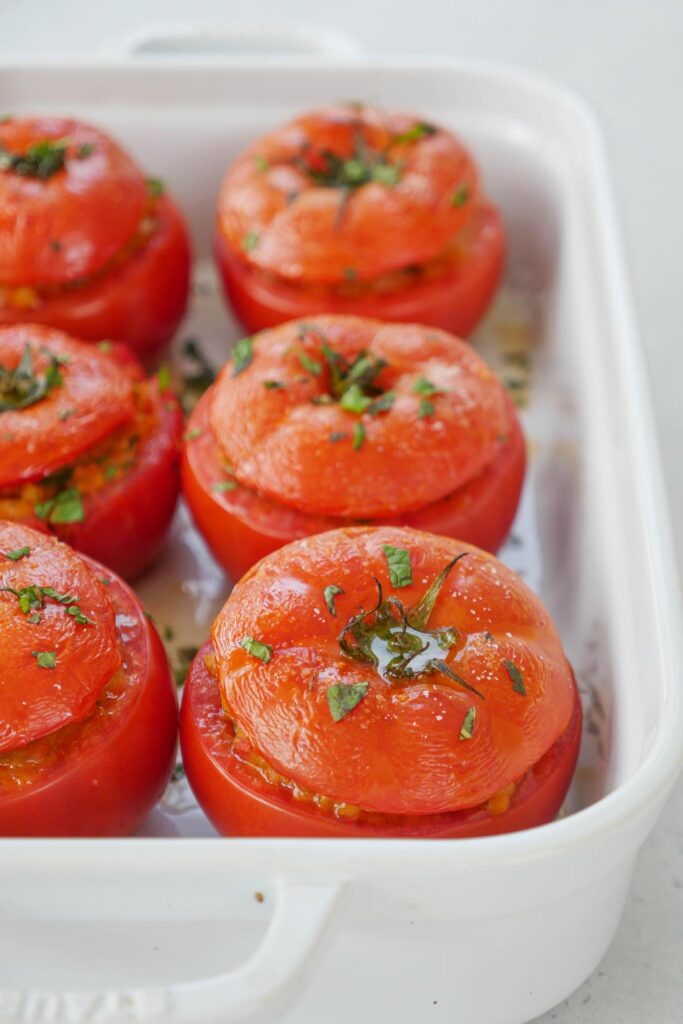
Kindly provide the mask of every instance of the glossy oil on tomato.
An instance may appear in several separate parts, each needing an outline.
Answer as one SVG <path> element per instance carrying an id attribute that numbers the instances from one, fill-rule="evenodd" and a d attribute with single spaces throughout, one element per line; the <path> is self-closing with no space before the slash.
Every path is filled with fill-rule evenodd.
<path id="1" fill-rule="evenodd" d="M 83 552 L 104 563 L 126 578 L 133 578 L 146 568 L 156 555 L 168 530 L 179 492 L 179 448 L 183 417 L 174 396 L 154 379 L 146 381 L 137 361 L 122 346 L 105 346 L 106 350 L 82 343 L 58 331 L 38 325 L 19 325 L 0 329 L 0 365 L 5 373 L 15 370 L 28 351 L 36 380 L 43 381 L 51 363 L 59 376 L 45 394 L 30 405 L 12 408 L 8 399 L 0 411 L 0 516 L 53 532 Z M 50 518 L 49 501 L 68 488 L 78 492 L 79 511 L 69 518 Z"/>
<path id="2" fill-rule="evenodd" d="M 385 835 L 473 835 L 530 827 L 549 820 L 558 812 L 573 771 L 580 737 L 581 711 L 573 676 L 547 612 L 521 581 L 490 556 L 453 541 L 408 530 L 359 528 L 335 531 L 290 545 L 260 562 L 237 586 L 212 630 L 213 675 L 201 656 L 190 674 L 181 717 L 181 739 L 187 773 L 196 794 L 219 830 L 236 834 Z M 337 637 L 352 616 L 377 604 L 377 578 L 386 597 L 398 598 L 408 611 L 454 556 L 463 555 L 445 580 L 429 620 L 429 629 L 456 629 L 457 640 L 442 658 L 480 693 L 476 694 L 437 672 L 420 672 L 396 685 L 378 670 L 343 653 Z M 328 690 L 338 684 L 367 686 L 364 698 L 339 721 L 331 715 Z M 413 583 L 393 588 L 384 551 L 387 544 L 410 552 Z M 270 660 L 263 661 L 243 647 L 245 637 L 255 638 L 270 649 Z M 322 591 L 331 583 L 338 587 L 332 616 Z M 470 738 L 461 735 L 472 707 L 476 715 Z M 509 672 L 512 664 L 523 681 L 522 693 Z"/>
<path id="3" fill-rule="evenodd" d="M 413 117 L 355 104 L 325 108 L 302 116 L 253 143 L 230 168 L 224 180 L 219 201 L 216 255 L 225 288 L 236 312 L 249 331 L 259 330 L 296 317 L 331 312 L 421 322 L 468 336 L 490 301 L 502 271 L 504 239 L 499 213 L 482 194 L 478 171 L 469 153 L 450 132 Z"/>
<path id="4" fill-rule="evenodd" d="M 169 340 L 184 313 L 189 287 L 190 253 L 187 232 L 173 200 L 156 183 L 151 187 L 127 154 L 104 133 L 88 125 L 67 118 L 47 117 L 39 118 L 10 118 L 0 125 L 0 145 L 15 158 L 33 154 L 41 147 L 51 146 L 51 158 L 58 154 L 50 174 L 43 163 L 16 174 L 11 165 L 0 171 L 0 323 L 41 322 L 90 340 L 113 339 L 126 342 L 147 361 Z"/>
<path id="5" fill-rule="evenodd" d="M 251 363 L 235 372 L 235 360 L 228 364 L 190 418 L 183 462 L 183 489 L 196 521 L 221 564 L 236 578 L 265 553 L 300 537 L 364 520 L 419 528 L 460 538 L 495 551 L 507 535 L 518 504 L 525 468 L 524 440 L 515 410 L 497 377 L 467 345 L 444 332 L 413 325 L 391 325 L 358 318 L 326 316 L 294 322 L 256 336 L 251 342 Z M 374 412 L 370 398 L 360 397 L 366 411 L 351 411 L 333 393 L 331 361 L 341 356 L 349 365 L 362 358 L 376 361 L 372 391 L 382 410 Z M 361 445 L 355 433 L 362 429 Z"/>
<path id="6" fill-rule="evenodd" d="M 82 558 L 58 541 L 18 524 L 4 523 L 0 525 L 0 630 L 4 656 L 0 679 L 0 834 L 11 836 L 34 835 L 125 835 L 134 831 L 159 797 L 172 769 L 176 734 L 175 693 L 166 656 L 158 636 L 130 589 L 100 566 Z M 32 606 L 24 612 L 17 594 L 34 587 Z M 37 653 L 51 655 L 41 666 Z M 83 619 L 70 612 L 75 606 Z"/>

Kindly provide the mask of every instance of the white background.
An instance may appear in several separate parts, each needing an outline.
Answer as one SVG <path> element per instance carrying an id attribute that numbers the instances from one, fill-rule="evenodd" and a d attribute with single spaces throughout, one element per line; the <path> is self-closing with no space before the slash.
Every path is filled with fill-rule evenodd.
<path id="1" fill-rule="evenodd" d="M 683 434 L 683 4 L 683 0 L 470 0 L 336 0 L 250 0 L 249 4 L 223 0 L 0 0 L 0 55 L 94 53 L 150 23 L 166 25 L 191 21 L 209 26 L 252 20 L 317 25 L 347 31 L 367 50 L 377 53 L 410 53 L 484 57 L 519 65 L 557 79 L 585 96 L 599 112 L 606 133 L 651 377 L 677 543 L 679 566 L 683 566 L 683 463 L 679 452 Z M 594 976 L 573 997 L 538 1021 L 562 1024 L 679 1024 L 683 1019 L 683 787 L 680 783 L 654 834 L 642 853 L 624 921 L 613 947 Z"/>

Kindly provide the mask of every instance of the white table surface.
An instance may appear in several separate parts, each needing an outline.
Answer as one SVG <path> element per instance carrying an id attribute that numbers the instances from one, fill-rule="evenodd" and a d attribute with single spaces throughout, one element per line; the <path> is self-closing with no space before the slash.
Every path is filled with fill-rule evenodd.
<path id="1" fill-rule="evenodd" d="M 217 25 L 248 19 L 315 25 L 345 30 L 370 52 L 433 54 L 497 59 L 548 75 L 582 93 L 600 113 L 607 137 L 652 383 L 676 536 L 679 566 L 683 567 L 683 400 L 683 132 L 681 114 L 683 99 L 683 0 L 474 0 L 423 0 L 410 4 L 396 0 L 252 0 L 249 5 L 229 0 L 112 0 L 0 0 L 0 57 L 11 54 L 92 54 L 148 24 L 198 23 Z M 642 852 L 623 923 L 612 947 L 598 970 L 571 998 L 538 1020 L 540 1024 L 679 1024 L 683 1019 L 683 786 L 680 782 L 654 833 Z"/>

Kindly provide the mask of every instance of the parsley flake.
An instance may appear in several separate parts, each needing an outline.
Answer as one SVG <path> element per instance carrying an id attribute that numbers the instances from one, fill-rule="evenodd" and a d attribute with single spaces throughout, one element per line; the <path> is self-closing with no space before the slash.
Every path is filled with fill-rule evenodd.
<path id="1" fill-rule="evenodd" d="M 166 188 L 165 183 L 159 178 L 153 177 L 146 179 L 147 190 L 150 197 L 154 198 L 158 198 L 165 194 Z"/>
<path id="2" fill-rule="evenodd" d="M 465 715 L 460 731 L 459 738 L 461 741 L 466 740 L 472 740 L 476 717 L 476 706 L 470 706 Z"/>
<path id="3" fill-rule="evenodd" d="M 25 546 L 20 548 L 5 552 L 5 557 L 13 561 L 18 561 L 24 557 L 28 556 L 30 553 L 31 547 Z"/>
<path id="4" fill-rule="evenodd" d="M 252 362 L 253 358 L 253 340 L 250 335 L 241 339 L 235 344 L 232 354 L 233 363 L 232 372 L 232 376 L 235 377 L 245 370 Z"/>
<path id="5" fill-rule="evenodd" d="M 338 722 L 348 715 L 363 699 L 367 693 L 369 684 L 364 682 L 349 684 L 340 683 L 330 686 L 327 690 L 327 700 L 330 712 L 334 721 Z"/>
<path id="6" fill-rule="evenodd" d="M 240 646 L 244 648 L 247 652 L 267 664 L 271 660 L 272 652 L 272 646 L 264 644 L 250 636 L 246 636 L 240 642 Z"/>
<path id="7" fill-rule="evenodd" d="M 57 656 L 55 651 L 31 651 L 32 656 L 36 658 L 38 666 L 45 669 L 55 669 Z"/>
<path id="8" fill-rule="evenodd" d="M 320 375 L 322 371 L 322 366 L 320 362 L 310 357 L 306 352 L 301 351 L 296 354 L 302 367 L 308 372 L 316 376 Z"/>
<path id="9" fill-rule="evenodd" d="M 504 665 L 509 676 L 513 684 L 513 690 L 520 695 L 526 696 L 526 690 L 522 674 L 517 665 L 512 661 L 508 659 L 504 659 Z"/>
<path id="10" fill-rule="evenodd" d="M 394 588 L 399 588 L 411 585 L 413 581 L 410 554 L 408 550 L 387 545 L 384 545 L 383 549 L 389 570 L 390 579 L 391 583 Z"/>
<path id="11" fill-rule="evenodd" d="M 467 184 L 463 184 L 456 189 L 451 198 L 451 206 L 458 207 L 463 206 L 468 200 L 470 196 L 470 189 Z"/>
<path id="12" fill-rule="evenodd" d="M 73 487 L 59 492 L 56 496 L 43 502 L 37 503 L 33 508 L 38 517 L 53 524 L 65 524 L 84 521 L 85 517 L 81 496 L 78 490 Z"/>
<path id="13" fill-rule="evenodd" d="M 353 433 L 353 442 L 352 446 L 354 450 L 359 450 L 363 445 L 366 436 L 364 427 L 361 421 L 355 422 Z"/>
<path id="14" fill-rule="evenodd" d="M 260 238 L 259 234 L 253 231 L 247 233 L 242 240 L 242 246 L 245 251 L 249 252 L 256 248 L 259 242 Z"/>
<path id="15" fill-rule="evenodd" d="M 428 399 L 424 398 L 420 400 L 418 413 L 419 419 L 424 419 L 433 416 L 435 413 L 435 405 Z"/>
<path id="16" fill-rule="evenodd" d="M 327 608 L 331 615 L 336 617 L 335 597 L 340 594 L 345 594 L 342 588 L 335 584 L 330 584 L 324 588 L 323 595 Z"/>

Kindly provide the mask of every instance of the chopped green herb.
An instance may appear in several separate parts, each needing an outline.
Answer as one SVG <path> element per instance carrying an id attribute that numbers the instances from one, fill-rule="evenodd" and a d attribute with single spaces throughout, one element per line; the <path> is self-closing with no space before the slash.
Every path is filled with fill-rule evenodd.
<path id="1" fill-rule="evenodd" d="M 359 385 L 354 383 L 343 393 L 338 403 L 344 410 L 359 414 L 363 413 L 372 403 L 372 399 L 363 393 Z"/>
<path id="2" fill-rule="evenodd" d="M 159 178 L 153 177 L 146 179 L 147 190 L 150 197 L 155 198 L 159 198 L 165 193 L 166 189 L 165 183 Z"/>
<path id="3" fill-rule="evenodd" d="M 73 604 L 67 609 L 67 613 L 73 617 L 75 622 L 82 625 L 96 625 L 96 622 L 83 613 L 77 604 Z"/>
<path id="4" fill-rule="evenodd" d="M 327 608 L 331 615 L 336 617 L 335 596 L 344 593 L 343 589 L 333 583 L 324 588 L 323 595 Z"/>
<path id="5" fill-rule="evenodd" d="M 515 663 L 508 659 L 504 659 L 504 665 L 509 676 L 513 684 L 513 690 L 520 695 L 526 696 L 526 689 L 521 671 Z"/>
<path id="6" fill-rule="evenodd" d="M 44 502 L 38 503 L 34 506 L 34 511 L 39 518 L 54 524 L 64 524 L 76 522 L 83 522 L 85 517 L 81 496 L 78 490 L 72 487 L 62 491 L 52 498 Z"/>
<path id="7" fill-rule="evenodd" d="M 460 732 L 459 737 L 460 741 L 472 739 L 476 717 L 476 706 L 470 706 L 465 715 Z"/>
<path id="8" fill-rule="evenodd" d="M 5 557 L 13 561 L 18 561 L 24 557 L 28 556 L 31 550 L 29 546 L 25 546 L 20 548 L 5 552 Z"/>
<path id="9" fill-rule="evenodd" d="M 58 419 L 61 421 L 65 421 L 75 414 L 76 408 L 70 407 L 60 411 L 58 414 Z"/>
<path id="10" fill-rule="evenodd" d="M 27 620 L 29 624 L 35 625 L 40 623 L 42 619 L 41 613 L 35 613 L 30 615 Z"/>
<path id="11" fill-rule="evenodd" d="M 286 385 L 282 382 L 277 380 L 263 380 L 263 387 L 269 390 L 285 389 Z"/>
<path id="12" fill-rule="evenodd" d="M 438 393 L 440 389 L 433 384 L 426 378 L 424 376 L 420 376 L 414 383 L 412 389 L 413 392 L 424 396 L 431 396 Z"/>
<path id="13" fill-rule="evenodd" d="M 328 439 L 330 443 L 337 443 L 347 438 L 348 434 L 342 431 L 333 431 L 328 435 Z"/>
<path id="14" fill-rule="evenodd" d="M 244 237 L 242 243 L 243 249 L 248 252 L 253 250 L 258 245 L 260 238 L 259 234 L 255 232 L 248 232 Z"/>
<path id="15" fill-rule="evenodd" d="M 238 485 L 235 480 L 223 480 L 212 485 L 212 491 L 219 493 L 223 493 L 236 490 Z"/>
<path id="16" fill-rule="evenodd" d="M 48 365 L 42 378 L 35 373 L 31 345 L 25 344 L 19 364 L 10 371 L 0 364 L 0 411 L 14 411 L 26 408 L 45 398 L 52 389 L 60 387 L 64 382 L 59 370 L 60 360 L 50 352 Z"/>
<path id="17" fill-rule="evenodd" d="M 245 370 L 252 362 L 253 358 L 253 341 L 252 337 L 248 336 L 239 340 L 235 345 L 233 349 L 232 356 L 233 361 L 232 376 L 235 377 Z"/>
<path id="18" fill-rule="evenodd" d="M 258 154 L 254 156 L 254 163 L 258 172 L 263 173 L 268 170 L 270 166 L 269 162 L 266 158 Z"/>
<path id="19" fill-rule="evenodd" d="M 428 418 L 435 414 L 435 406 L 429 399 L 423 398 L 420 400 L 418 414 L 420 419 Z"/>
<path id="20" fill-rule="evenodd" d="M 389 570 L 390 579 L 391 583 L 394 588 L 399 588 L 411 585 L 413 581 L 410 554 L 408 550 L 387 545 L 384 545 L 383 549 Z"/>
<path id="21" fill-rule="evenodd" d="M 32 656 L 36 658 L 39 667 L 47 669 L 55 669 L 57 656 L 55 651 L 32 651 Z"/>
<path id="22" fill-rule="evenodd" d="M 464 184 L 455 190 L 451 198 L 451 205 L 457 207 L 464 205 L 470 197 L 470 189 L 468 185 Z"/>
<path id="23" fill-rule="evenodd" d="M 118 467 L 114 465 L 109 465 L 104 472 L 104 478 L 107 482 L 112 479 L 117 475 L 118 471 Z"/>
<path id="24" fill-rule="evenodd" d="M 395 395 L 393 391 L 388 391 L 375 399 L 368 405 L 367 410 L 369 414 L 374 416 L 387 411 L 392 407 L 395 399 Z"/>
<path id="25" fill-rule="evenodd" d="M 414 143 L 424 137 L 431 136 L 439 130 L 434 126 L 425 122 L 416 122 L 412 127 L 405 132 L 394 137 L 394 144 Z"/>
<path id="26" fill-rule="evenodd" d="M 95 150 L 94 144 L 90 143 L 84 143 L 79 146 L 76 151 L 76 157 L 79 159 L 85 159 L 90 156 Z"/>
<path id="27" fill-rule="evenodd" d="M 359 450 L 363 445 L 366 436 L 364 427 L 361 421 L 357 421 L 354 426 L 353 433 L 353 439 L 352 446 L 354 450 Z"/>
<path id="28" fill-rule="evenodd" d="M 67 140 L 57 139 L 55 140 L 43 140 L 28 147 L 24 153 L 13 153 L 0 145 L 0 171 L 10 171 L 20 176 L 47 180 L 65 167 Z"/>
<path id="29" fill-rule="evenodd" d="M 348 684 L 340 683 L 330 686 L 327 690 L 327 700 L 330 712 L 335 722 L 340 721 L 356 707 L 367 694 L 369 683 L 358 683 Z"/>
<path id="30" fill-rule="evenodd" d="M 106 587 L 109 587 L 111 583 L 111 579 L 107 577 L 103 576 L 100 576 L 99 579 L 102 584 Z"/>
<path id="31" fill-rule="evenodd" d="M 391 187 L 395 186 L 400 181 L 401 173 L 401 167 L 397 164 L 386 164 L 380 163 L 373 168 L 371 176 L 373 181 Z"/>
<path id="32" fill-rule="evenodd" d="M 247 636 L 240 641 L 240 646 L 244 648 L 247 652 L 267 664 L 271 660 L 272 652 L 272 647 L 257 640 L 250 636 Z"/>
<path id="33" fill-rule="evenodd" d="M 165 391 L 169 389 L 171 385 L 170 369 L 165 363 L 158 369 L 157 380 L 158 386 L 161 391 Z"/>
<path id="34" fill-rule="evenodd" d="M 305 351 L 299 351 L 297 354 L 298 359 L 303 368 L 310 373 L 316 376 L 320 375 L 322 371 L 322 365 L 318 360 L 311 358 Z"/>
<path id="35" fill-rule="evenodd" d="M 187 431 L 184 435 L 184 441 L 189 442 L 195 440 L 200 437 L 203 433 L 202 428 L 194 427 Z"/>

